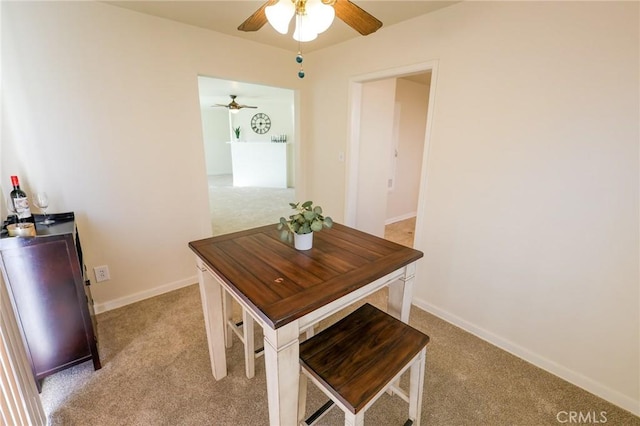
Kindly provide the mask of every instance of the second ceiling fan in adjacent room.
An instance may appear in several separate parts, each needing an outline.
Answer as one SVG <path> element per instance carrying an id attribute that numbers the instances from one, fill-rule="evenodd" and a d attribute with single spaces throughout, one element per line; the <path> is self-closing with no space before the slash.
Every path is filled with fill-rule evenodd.
<path id="1" fill-rule="evenodd" d="M 245 108 L 258 108 L 257 106 L 253 106 L 240 104 L 235 101 L 235 100 L 237 96 L 235 95 L 230 95 L 231 101 L 229 104 L 216 104 L 212 106 L 215 107 L 225 107 L 232 113 L 237 113 L 240 109 Z"/>

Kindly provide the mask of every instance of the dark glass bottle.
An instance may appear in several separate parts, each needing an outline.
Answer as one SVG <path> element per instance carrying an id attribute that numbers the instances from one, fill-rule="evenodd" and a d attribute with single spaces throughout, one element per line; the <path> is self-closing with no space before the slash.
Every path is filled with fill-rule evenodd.
<path id="1" fill-rule="evenodd" d="M 10 200 L 13 205 L 13 210 L 14 210 L 19 222 L 27 222 L 36 223 L 30 209 L 27 195 L 24 191 L 20 189 L 19 181 L 17 176 L 11 176 L 11 181 L 14 189 L 10 193 Z"/>

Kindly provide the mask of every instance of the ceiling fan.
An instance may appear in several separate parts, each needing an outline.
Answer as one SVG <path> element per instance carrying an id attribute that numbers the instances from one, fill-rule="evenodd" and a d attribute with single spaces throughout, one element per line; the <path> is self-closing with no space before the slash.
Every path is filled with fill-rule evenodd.
<path id="1" fill-rule="evenodd" d="M 257 31 L 269 21 L 266 10 L 269 6 L 286 7 L 290 8 L 289 1 L 294 5 L 295 14 L 298 16 L 306 15 L 306 9 L 315 3 L 319 3 L 333 8 L 336 16 L 362 35 L 367 35 L 373 33 L 383 26 L 382 22 L 355 4 L 348 0 L 280 0 L 268 0 L 255 12 L 244 21 L 238 28 L 238 30 L 245 31 Z"/>
<path id="2" fill-rule="evenodd" d="M 256 106 L 254 106 L 239 104 L 235 101 L 237 95 L 230 95 L 231 101 L 229 104 L 216 104 L 212 106 L 215 107 L 225 107 L 232 113 L 237 113 L 240 109 L 245 108 L 259 108 Z"/>

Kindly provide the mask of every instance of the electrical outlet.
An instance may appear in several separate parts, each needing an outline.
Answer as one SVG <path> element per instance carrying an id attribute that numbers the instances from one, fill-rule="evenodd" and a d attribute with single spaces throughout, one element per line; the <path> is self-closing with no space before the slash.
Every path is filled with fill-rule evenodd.
<path id="1" fill-rule="evenodd" d="M 100 266 L 94 267 L 94 272 L 96 280 L 96 282 L 101 282 L 109 280 L 110 278 L 109 270 L 107 265 L 102 265 L 104 266 Z"/>

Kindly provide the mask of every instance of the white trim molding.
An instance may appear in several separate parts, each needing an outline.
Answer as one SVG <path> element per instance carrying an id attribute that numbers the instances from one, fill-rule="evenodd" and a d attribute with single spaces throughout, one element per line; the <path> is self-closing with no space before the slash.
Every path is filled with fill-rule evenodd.
<path id="1" fill-rule="evenodd" d="M 385 225 L 389 225 L 394 223 L 413 218 L 417 216 L 417 212 L 412 212 L 391 218 L 386 219 L 385 221 Z"/>
<path id="2" fill-rule="evenodd" d="M 124 297 L 117 299 L 94 305 L 95 312 L 97 314 L 122 307 L 143 300 L 191 285 L 197 284 L 198 282 L 197 276 L 193 276 L 187 278 L 169 283 Z"/>
<path id="3" fill-rule="evenodd" d="M 428 303 L 420 299 L 414 299 L 413 304 L 417 307 L 446 321 L 507 352 L 532 364 L 558 377 L 632 413 L 640 416 L 640 408 L 637 401 L 583 375 L 525 348 L 453 314 Z"/>

